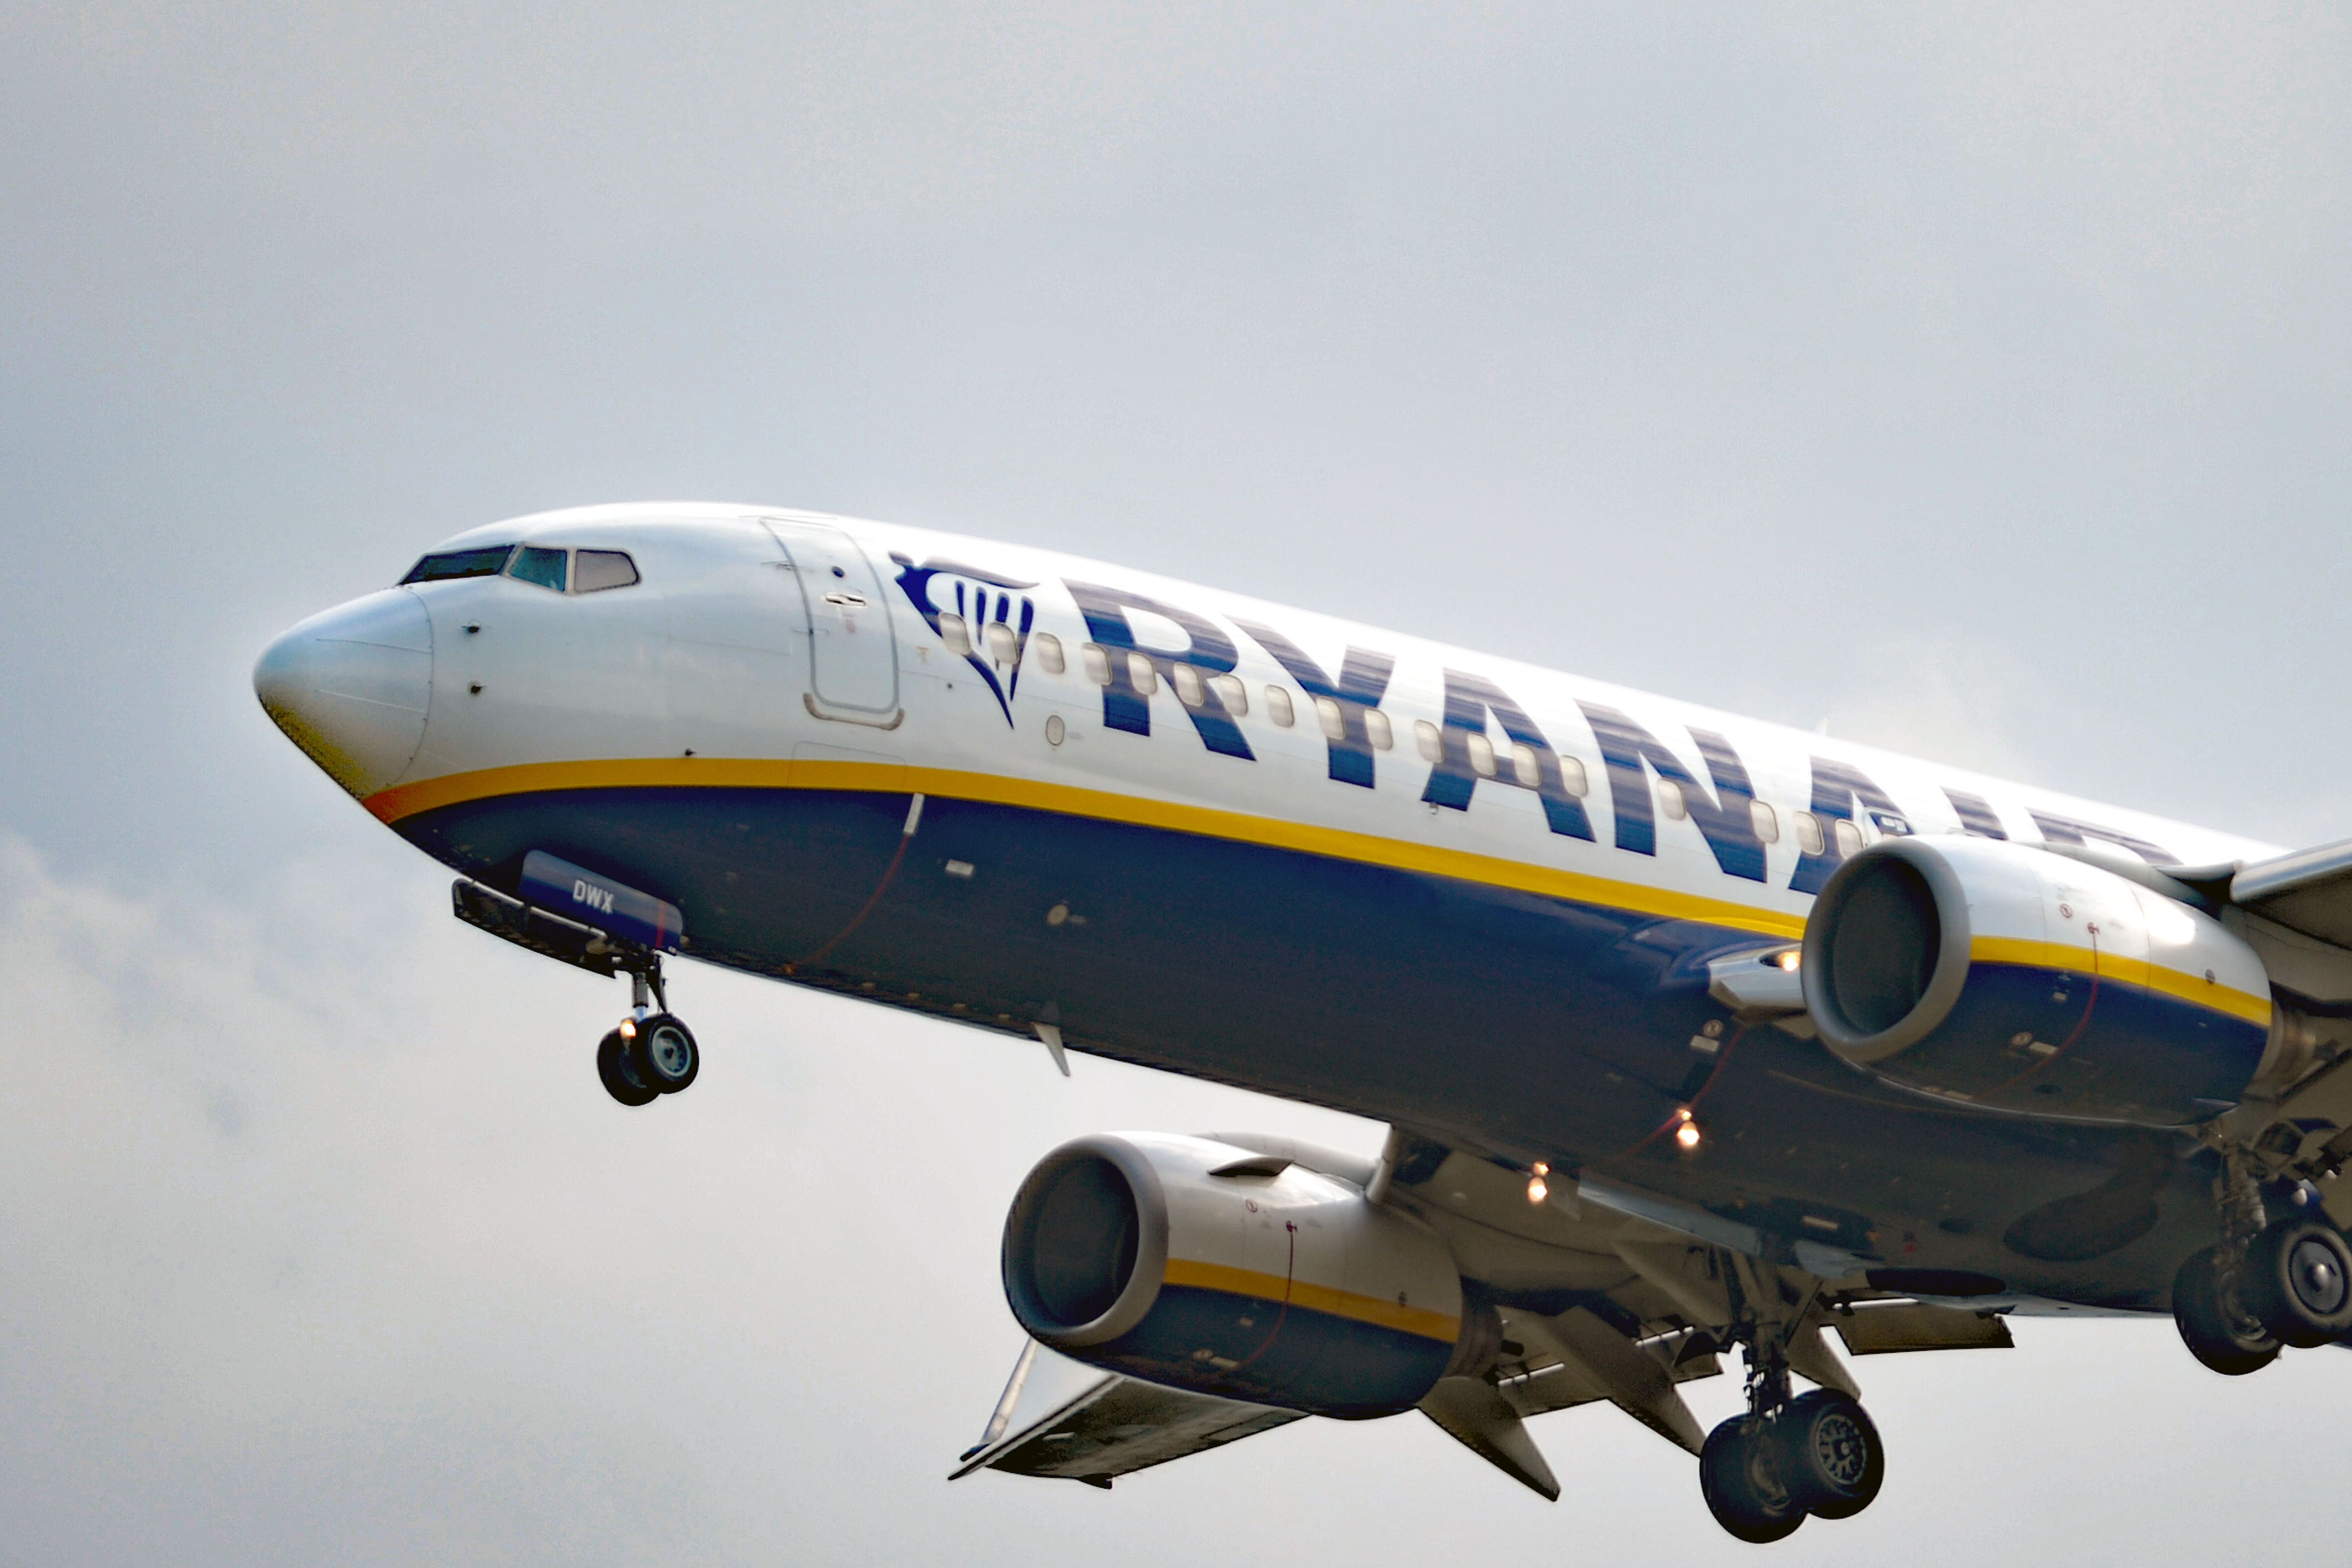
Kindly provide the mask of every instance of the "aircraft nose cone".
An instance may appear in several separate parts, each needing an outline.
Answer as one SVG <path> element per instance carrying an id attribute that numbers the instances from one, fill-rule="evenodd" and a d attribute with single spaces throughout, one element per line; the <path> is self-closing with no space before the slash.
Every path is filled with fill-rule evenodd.
<path id="1" fill-rule="evenodd" d="M 277 638 L 263 653 L 254 670 L 255 691 L 267 713 L 288 737 L 352 795 L 362 799 L 393 784 L 405 772 L 423 740 L 430 695 L 433 656 L 430 618 L 421 600 L 408 589 L 391 589 L 365 596 L 306 620 Z"/>

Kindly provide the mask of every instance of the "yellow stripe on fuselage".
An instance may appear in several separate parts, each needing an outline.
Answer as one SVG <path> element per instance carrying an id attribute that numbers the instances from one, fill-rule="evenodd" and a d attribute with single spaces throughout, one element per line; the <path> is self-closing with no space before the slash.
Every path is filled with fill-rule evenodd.
<path id="1" fill-rule="evenodd" d="M 1297 1281 L 1286 1281 L 1281 1276 L 1225 1265 L 1171 1258 L 1166 1263 L 1162 1281 L 1169 1285 L 1205 1289 L 1278 1303 L 1287 1298 L 1289 1304 L 1451 1343 L 1459 1337 L 1459 1316 Z"/>
<path id="2" fill-rule="evenodd" d="M 1014 807 L 1188 833 L 1462 880 L 1650 915 L 1791 938 L 1802 936 L 1803 916 L 1654 887 L 1356 831 L 1042 781 L 967 771 L 834 760 L 660 758 L 532 764 L 446 776 L 383 790 L 364 801 L 368 810 L 387 825 L 434 810 L 494 798 L 549 791 L 618 788 L 695 788 L 919 792 L 932 797 Z"/>
<path id="3" fill-rule="evenodd" d="M 2267 1028 L 2273 1017 L 2270 998 L 2139 959 L 2122 959 L 2084 947 L 2027 939 L 1981 936 L 1971 939 L 1971 961 L 2097 975 L 2104 980 L 2129 983 Z"/>
<path id="4" fill-rule="evenodd" d="M 646 758 L 530 764 L 444 776 L 378 792 L 364 803 L 385 824 L 452 805 L 538 792 L 616 788 L 697 788 L 911 792 L 1189 833 L 1450 878 L 1667 918 L 1690 920 L 1779 937 L 1802 936 L 1804 916 L 1473 852 L 1277 819 L 1037 780 L 968 771 L 826 759 Z M 2107 978 L 2124 980 L 2265 1027 L 2271 1019 L 2270 999 L 2145 962 L 2104 960 Z M 2082 972 L 2095 968 L 2089 949 L 2020 939 L 1979 937 L 1970 946 L 1975 960 Z"/>

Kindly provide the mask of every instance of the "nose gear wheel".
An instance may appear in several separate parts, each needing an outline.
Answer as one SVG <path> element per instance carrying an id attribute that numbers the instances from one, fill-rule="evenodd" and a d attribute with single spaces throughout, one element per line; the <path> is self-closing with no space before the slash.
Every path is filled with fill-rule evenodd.
<path id="1" fill-rule="evenodd" d="M 641 1107 L 666 1094 L 680 1092 L 696 1082 L 700 1063 L 698 1045 L 683 1021 L 668 1010 L 657 959 L 631 972 L 635 1004 L 631 1016 L 603 1038 L 596 1054 L 598 1074 L 609 1095 L 624 1106 Z M 651 1003 L 660 1003 L 663 1010 L 656 1011 Z"/>
<path id="2" fill-rule="evenodd" d="M 597 1071 L 606 1092 L 620 1104 L 633 1108 L 649 1104 L 659 1096 L 659 1092 L 646 1083 L 629 1059 L 628 1041 L 618 1028 L 607 1032 L 600 1043 L 596 1054 Z"/>
<path id="3" fill-rule="evenodd" d="M 698 1073 L 700 1055 L 693 1037 L 682 1021 L 668 1013 L 656 1013 L 621 1027 L 620 1031 L 627 1040 L 629 1060 L 637 1078 L 658 1093 L 677 1093 L 690 1086 Z"/>

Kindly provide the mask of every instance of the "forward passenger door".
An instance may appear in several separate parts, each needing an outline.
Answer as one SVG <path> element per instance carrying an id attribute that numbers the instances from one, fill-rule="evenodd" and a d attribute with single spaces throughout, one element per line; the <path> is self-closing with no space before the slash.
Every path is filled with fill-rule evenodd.
<path id="1" fill-rule="evenodd" d="M 807 706 L 819 716 L 893 728 L 901 717 L 896 652 L 887 597 L 872 563 L 850 535 L 832 525 L 796 519 L 768 519 L 768 526 L 785 550 L 800 587 L 809 634 L 810 662 Z"/>

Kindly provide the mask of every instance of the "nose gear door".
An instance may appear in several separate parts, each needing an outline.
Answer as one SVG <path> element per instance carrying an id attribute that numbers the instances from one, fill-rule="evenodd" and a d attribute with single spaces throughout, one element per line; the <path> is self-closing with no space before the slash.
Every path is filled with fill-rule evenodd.
<path id="1" fill-rule="evenodd" d="M 827 524 L 791 519 L 767 520 L 793 564 L 807 610 L 811 655 L 808 706 L 816 716 L 894 728 L 904 716 L 898 702 L 896 649 L 887 597 L 872 563 L 847 533 Z"/>

